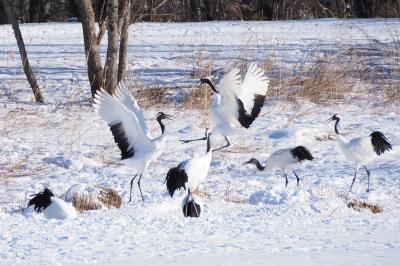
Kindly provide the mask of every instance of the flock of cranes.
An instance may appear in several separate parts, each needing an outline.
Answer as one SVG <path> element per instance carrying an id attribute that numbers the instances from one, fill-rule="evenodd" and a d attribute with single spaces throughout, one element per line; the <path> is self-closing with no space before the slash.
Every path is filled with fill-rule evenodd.
<path id="1" fill-rule="evenodd" d="M 206 151 L 204 155 L 184 160 L 168 171 L 165 181 L 168 193 L 172 198 L 176 190 L 185 189 L 187 193 L 182 202 L 182 210 L 185 216 L 200 217 L 202 202 L 193 192 L 207 176 L 212 158 L 212 153 L 230 145 L 228 137 L 234 135 L 242 128 L 249 128 L 259 114 L 263 106 L 269 84 L 269 80 L 264 71 L 255 64 L 251 64 L 242 80 L 239 68 L 234 68 L 225 74 L 213 77 L 202 77 L 199 82 L 209 85 L 214 95 L 210 113 L 213 124 L 213 129 L 206 129 L 204 138 L 189 140 L 180 140 L 185 143 L 201 140 L 206 140 Z M 167 136 L 167 130 L 162 120 L 173 118 L 162 112 L 157 113 L 156 119 L 160 127 L 161 133 L 158 137 L 152 137 L 144 119 L 143 112 L 122 81 L 113 95 L 103 90 L 97 92 L 94 99 L 94 107 L 102 118 L 109 126 L 115 141 L 121 153 L 121 162 L 136 172 L 130 182 L 130 192 L 129 203 L 132 199 L 132 187 L 136 178 L 141 197 L 144 202 L 141 186 L 141 180 L 151 162 L 156 161 L 163 151 Z M 368 175 L 368 192 L 370 191 L 369 180 L 370 172 L 365 165 L 372 161 L 386 151 L 391 150 L 392 146 L 384 135 L 378 131 L 373 132 L 368 136 L 353 139 L 349 141 L 345 140 L 338 130 L 339 119 L 338 115 L 334 115 L 328 120 L 336 122 L 334 128 L 340 148 L 348 160 L 355 163 L 355 173 L 350 188 L 351 192 L 359 167 L 364 167 Z M 278 150 L 272 153 L 263 166 L 257 159 L 253 158 L 243 164 L 254 164 L 259 171 L 274 169 L 279 169 L 283 171 L 286 187 L 288 183 L 286 171 L 291 169 L 296 178 L 298 186 L 300 179 L 293 168 L 305 161 L 310 161 L 314 159 L 310 151 L 305 146 L 298 146 Z M 76 216 L 76 212 L 72 211 L 68 205 L 59 198 L 54 197 L 53 193 L 46 188 L 43 192 L 38 193 L 29 201 L 28 206 L 34 206 L 35 211 L 42 212 L 49 218 L 68 218 Z M 212 150 L 211 135 L 217 132 L 226 139 L 226 145 Z"/>

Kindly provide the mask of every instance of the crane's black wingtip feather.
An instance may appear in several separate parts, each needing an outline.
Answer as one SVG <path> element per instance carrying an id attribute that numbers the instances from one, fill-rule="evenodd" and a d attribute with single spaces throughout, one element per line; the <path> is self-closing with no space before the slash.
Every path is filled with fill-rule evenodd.
<path id="1" fill-rule="evenodd" d="M 182 188 L 185 188 L 185 184 L 188 182 L 188 178 L 187 174 L 184 169 L 180 169 L 179 167 L 172 167 L 168 172 L 166 178 L 166 185 L 169 194 L 172 198 L 175 191 Z"/>
<path id="2" fill-rule="evenodd" d="M 27 208 L 28 207 L 32 205 L 34 206 L 34 210 L 39 213 L 41 212 L 49 206 L 51 202 L 51 197 L 53 197 L 55 195 L 47 188 L 46 187 L 43 191 L 33 195 L 34 197 L 29 200 L 28 204 Z"/>
<path id="3" fill-rule="evenodd" d="M 390 144 L 388 140 L 384 135 L 384 134 L 379 131 L 375 131 L 370 134 L 371 138 L 371 142 L 373 147 L 374 152 L 378 155 L 380 155 L 384 153 L 386 151 L 392 150 L 392 147 L 391 142 Z"/>
<path id="4" fill-rule="evenodd" d="M 238 112 L 239 116 L 238 115 L 238 120 L 241 125 L 246 128 L 249 128 L 250 126 L 258 116 L 259 115 L 264 104 L 265 99 L 265 95 L 261 95 L 257 94 L 255 96 L 254 94 L 253 106 L 250 114 L 247 113 L 244 107 L 244 106 L 243 102 L 239 99 L 237 99 L 238 108 Z"/>
<path id="5" fill-rule="evenodd" d="M 114 138 L 115 144 L 116 142 L 121 152 L 121 160 L 122 160 L 133 157 L 134 155 L 134 149 L 130 144 L 127 137 L 122 122 L 111 125 L 109 125 Z"/>
<path id="6" fill-rule="evenodd" d="M 292 156 L 300 162 L 306 160 L 312 160 L 314 159 L 310 152 L 306 147 L 302 146 L 298 146 L 294 148 L 291 151 Z"/>

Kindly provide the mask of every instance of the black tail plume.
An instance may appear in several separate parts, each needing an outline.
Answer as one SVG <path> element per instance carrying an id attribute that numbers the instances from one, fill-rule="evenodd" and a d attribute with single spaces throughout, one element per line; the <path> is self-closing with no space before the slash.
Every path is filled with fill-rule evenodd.
<path id="1" fill-rule="evenodd" d="M 201 208 L 200 204 L 196 203 L 193 198 L 186 202 L 188 203 L 183 205 L 182 210 L 185 217 L 200 217 L 201 209 Z"/>
<path id="2" fill-rule="evenodd" d="M 41 212 L 49 206 L 51 202 L 50 198 L 54 196 L 54 194 L 47 188 L 46 187 L 43 191 L 33 195 L 34 196 L 33 198 L 29 200 L 27 208 L 28 207 L 32 205 L 34 206 L 34 210 L 39 213 Z"/>
<path id="3" fill-rule="evenodd" d="M 184 169 L 180 169 L 179 166 L 177 167 L 171 168 L 168 172 L 165 180 L 168 192 L 171 197 L 173 197 L 174 192 L 179 189 L 184 188 L 185 188 L 185 183 L 189 182 L 188 181 L 188 177 Z"/>
<path id="4" fill-rule="evenodd" d="M 373 147 L 373 149 L 377 155 L 380 155 L 384 153 L 385 151 L 392 150 L 392 146 L 384 135 L 384 134 L 378 131 L 376 131 L 370 134 L 371 138 L 371 142 Z"/>
<path id="5" fill-rule="evenodd" d="M 312 160 L 314 159 L 310 152 L 306 147 L 302 146 L 298 146 L 291 150 L 291 152 L 292 156 L 300 162 L 306 160 Z"/>

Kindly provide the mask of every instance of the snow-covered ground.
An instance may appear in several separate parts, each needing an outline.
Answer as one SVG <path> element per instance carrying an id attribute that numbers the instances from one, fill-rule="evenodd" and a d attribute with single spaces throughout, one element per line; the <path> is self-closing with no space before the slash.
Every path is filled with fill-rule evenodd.
<path id="1" fill-rule="evenodd" d="M 33 102 L 31 93 L 20 67 L 19 57 L 10 26 L 0 26 L 0 264 L 48 265 L 93 263 L 102 265 L 134 263 L 138 265 L 205 265 L 307 264 L 397 265 L 400 258 L 400 133 L 399 104 L 395 102 L 378 105 L 370 98 L 341 103 L 335 102 L 322 106 L 300 99 L 296 102 L 289 102 L 276 98 L 268 98 L 261 115 L 250 129 L 232 140 L 236 144 L 224 152 L 215 153 L 207 180 L 199 188 L 203 196 L 204 208 L 200 219 L 185 219 L 180 209 L 183 191 L 172 199 L 167 195 L 164 179 L 168 170 L 182 160 L 205 150 L 205 143 L 180 144 L 178 139 L 202 136 L 204 130 L 202 110 L 181 109 L 178 102 L 145 109 L 145 114 L 154 135 L 160 134 L 154 118 L 158 110 L 173 115 L 175 120 L 167 122 L 168 138 L 165 151 L 157 163 L 151 165 L 142 180 L 145 202 L 141 201 L 139 192 L 135 187 L 132 204 L 128 204 L 129 181 L 134 173 L 117 165 L 119 154 L 107 125 L 95 113 L 89 102 L 90 94 L 85 67 L 83 43 L 80 24 L 66 24 L 41 24 L 23 25 L 22 29 L 32 65 L 43 91 L 46 103 L 39 105 Z M 179 86 L 183 90 L 196 85 L 197 77 L 192 75 L 201 64 L 212 59 L 214 66 L 232 65 L 234 61 L 245 58 L 262 62 L 272 56 L 279 64 L 289 66 L 306 62 L 313 53 L 329 53 L 342 47 L 365 46 L 375 44 L 391 46 L 400 31 L 400 20 L 308 20 L 280 22 L 222 22 L 170 24 L 144 23 L 131 26 L 130 64 L 129 81 L 135 83 L 139 80 L 147 85 Z M 81 213 L 76 219 L 63 221 L 47 220 L 41 215 L 24 215 L 21 211 L 31 194 L 47 186 L 60 196 L 73 184 L 110 186 L 116 188 L 125 199 L 121 209 L 105 209 Z M 394 146 L 393 151 L 370 165 L 372 191 L 366 194 L 366 175 L 362 170 L 350 196 L 348 190 L 353 174 L 353 165 L 343 159 L 333 140 L 333 125 L 325 122 L 335 112 L 342 116 L 346 138 L 369 134 L 373 130 L 382 130 Z M 275 149 L 305 144 L 316 158 L 296 171 L 302 179 L 298 188 L 292 173 L 287 189 L 281 171 L 261 172 L 241 164 L 254 156 L 264 161 Z M 346 196 L 384 207 L 382 213 L 372 214 L 368 209 L 360 212 L 346 206 Z M 384 65 L 386 58 L 373 54 L 374 62 Z M 221 136 L 213 136 L 215 146 L 224 143 Z"/>

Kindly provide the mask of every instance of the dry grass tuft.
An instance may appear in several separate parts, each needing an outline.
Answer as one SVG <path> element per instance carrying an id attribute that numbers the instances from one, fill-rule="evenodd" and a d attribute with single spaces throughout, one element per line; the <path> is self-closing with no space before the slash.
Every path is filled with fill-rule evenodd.
<path id="1" fill-rule="evenodd" d="M 102 208 L 102 206 L 92 194 L 80 193 L 74 193 L 72 197 L 72 203 L 78 212 L 81 212 L 91 210 L 97 210 Z"/>
<path id="2" fill-rule="evenodd" d="M 374 214 L 383 212 L 383 207 L 381 206 L 368 203 L 365 202 L 360 200 L 355 199 L 350 202 L 347 203 L 347 207 L 349 208 L 353 208 L 355 210 L 360 211 L 363 209 L 368 209 Z"/>
<path id="3" fill-rule="evenodd" d="M 209 85 L 207 85 L 202 85 L 202 86 L 195 88 L 192 89 L 189 94 L 184 97 L 182 105 L 182 108 L 191 110 L 193 109 L 208 110 L 211 102 L 211 98 L 212 94 L 211 89 L 204 87 Z"/>
<path id="4" fill-rule="evenodd" d="M 167 87 L 156 86 L 150 87 L 142 87 L 144 86 L 136 87 L 134 86 L 135 89 L 131 90 L 132 94 L 139 103 L 140 107 L 148 108 L 154 106 L 161 106 L 165 105 L 169 103 L 168 100 L 169 92 L 175 88 Z"/>
<path id="5" fill-rule="evenodd" d="M 109 208 L 113 207 L 120 208 L 122 204 L 122 198 L 114 188 L 101 187 L 98 195 L 89 193 L 74 193 L 72 197 L 72 203 L 75 208 L 80 212 L 91 210 L 96 210 L 100 209 L 104 207 Z"/>
<path id="6" fill-rule="evenodd" d="M 100 193 L 98 197 L 99 201 L 106 207 L 109 208 L 113 207 L 118 208 L 120 208 L 122 204 L 122 198 L 115 189 L 111 188 L 101 188 Z"/>
<path id="7" fill-rule="evenodd" d="M 386 99 L 391 102 L 399 102 L 400 100 L 400 83 L 396 85 L 398 86 L 390 86 L 390 87 L 386 89 Z"/>
<path id="8" fill-rule="evenodd" d="M 348 69 L 342 65 L 338 64 L 329 64 L 318 61 L 310 66 L 303 66 L 295 73 L 290 73 L 289 70 L 282 70 L 283 72 L 279 74 L 279 78 L 273 77 L 271 80 L 271 87 L 268 93 L 269 96 L 275 96 L 284 97 L 289 100 L 294 101 L 304 97 L 314 103 L 321 104 L 334 100 L 343 100 L 346 94 L 352 91 L 353 86 L 348 80 Z"/>

